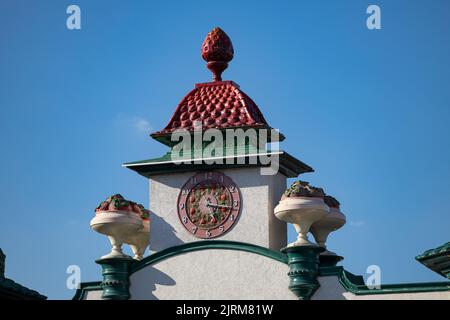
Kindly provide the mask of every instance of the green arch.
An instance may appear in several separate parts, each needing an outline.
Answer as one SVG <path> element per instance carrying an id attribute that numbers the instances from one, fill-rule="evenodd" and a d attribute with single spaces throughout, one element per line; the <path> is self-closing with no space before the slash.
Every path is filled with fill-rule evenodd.
<path id="1" fill-rule="evenodd" d="M 197 251 L 213 249 L 233 250 L 249 252 L 273 259 L 282 263 L 288 264 L 287 255 L 280 252 L 263 247 L 257 245 L 233 241 L 219 240 L 208 240 L 204 241 L 199 241 L 187 243 L 167 248 L 151 255 L 135 263 L 131 267 L 130 274 L 138 271 L 148 266 L 178 255 Z"/>

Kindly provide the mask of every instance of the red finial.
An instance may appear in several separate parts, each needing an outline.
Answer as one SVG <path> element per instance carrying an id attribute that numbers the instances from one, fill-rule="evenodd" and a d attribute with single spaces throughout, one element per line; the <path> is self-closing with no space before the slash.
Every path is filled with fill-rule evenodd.
<path id="1" fill-rule="evenodd" d="M 211 70 L 213 74 L 213 81 L 222 81 L 221 75 L 224 70 L 228 67 L 228 63 L 233 59 L 234 51 L 232 43 L 230 39 L 226 33 L 222 30 L 216 26 L 212 31 L 208 33 L 203 43 L 201 51 L 203 59 L 208 62 L 207 66 L 209 70 Z"/>

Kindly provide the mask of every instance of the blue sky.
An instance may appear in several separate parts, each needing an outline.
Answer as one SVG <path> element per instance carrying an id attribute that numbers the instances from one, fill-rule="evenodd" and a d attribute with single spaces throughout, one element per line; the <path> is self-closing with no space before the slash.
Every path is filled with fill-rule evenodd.
<path id="1" fill-rule="evenodd" d="M 120 166 L 124 162 L 161 156 L 167 148 L 148 137 L 149 133 L 165 126 L 179 101 L 196 83 L 209 81 L 211 76 L 200 56 L 200 46 L 206 34 L 215 26 L 220 26 L 232 38 L 236 56 L 223 76 L 238 83 L 257 103 L 270 124 L 283 132 L 287 138 L 280 147 L 313 167 L 317 171 L 301 177 L 338 198 L 348 219 L 347 226 L 329 237 L 329 248 L 345 257 L 343 264 L 350 272 L 364 275 L 368 265 L 375 264 L 381 266 L 383 283 L 438 281 L 443 279 L 414 261 L 415 255 L 449 241 L 450 210 L 444 202 L 450 195 L 450 42 L 449 1 L 232 1 L 222 2 L 200 1 L 45 1 L 3 0 L 0 4 L 0 148 L 0 191 L 3 198 L 0 223 L 0 246 L 7 255 L 6 275 L 18 282 L 38 290 L 50 298 L 69 299 L 75 294 L 65 287 L 67 265 L 75 264 L 82 268 L 82 281 L 101 280 L 100 267 L 93 262 L 109 249 L 108 240 L 89 229 L 95 206 L 108 195 L 119 192 L 136 201 L 148 204 L 148 185 L 144 178 Z M 382 30 L 372 32 L 366 28 L 366 7 L 377 3 L 382 9 Z M 82 29 L 70 31 L 66 28 L 66 7 L 71 4 L 80 5 L 82 13 Z"/>

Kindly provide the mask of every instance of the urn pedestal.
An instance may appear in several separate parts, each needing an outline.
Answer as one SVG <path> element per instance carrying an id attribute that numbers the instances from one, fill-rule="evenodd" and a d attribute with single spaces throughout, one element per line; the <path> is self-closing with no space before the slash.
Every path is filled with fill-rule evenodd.
<path id="1" fill-rule="evenodd" d="M 135 232 L 128 235 L 125 239 L 125 243 L 129 244 L 134 254 L 134 260 L 143 260 L 143 255 L 145 251 L 149 244 L 150 236 L 150 220 L 142 220 L 143 228 Z"/>
<path id="2" fill-rule="evenodd" d="M 274 212 L 277 218 L 288 223 L 293 224 L 295 229 L 298 234 L 298 237 L 296 241 L 287 246 L 314 246 L 314 244 L 308 240 L 307 235 L 312 224 L 326 216 L 329 211 L 329 207 L 324 202 L 322 198 L 304 197 L 290 197 L 284 199 L 275 207 Z"/>
<path id="3" fill-rule="evenodd" d="M 318 245 L 322 246 L 325 251 L 321 253 L 320 257 L 320 261 L 322 266 L 334 266 L 344 258 L 331 251 L 327 250 L 326 242 L 330 233 L 337 230 L 342 227 L 346 223 L 346 219 L 345 215 L 341 212 L 339 208 L 330 208 L 329 214 L 325 216 L 321 219 L 313 223 L 310 230 L 314 237 Z"/>

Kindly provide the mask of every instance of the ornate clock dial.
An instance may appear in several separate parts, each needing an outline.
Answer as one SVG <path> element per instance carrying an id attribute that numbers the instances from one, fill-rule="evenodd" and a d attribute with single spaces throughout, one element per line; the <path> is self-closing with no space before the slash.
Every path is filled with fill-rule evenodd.
<path id="1" fill-rule="evenodd" d="M 192 234 L 197 237 L 206 239 L 218 237 L 226 233 L 234 224 L 237 220 L 240 212 L 241 204 L 240 191 L 233 181 L 227 176 L 219 172 L 203 172 L 197 174 L 192 177 L 183 185 L 178 198 L 178 215 L 183 226 Z"/>

